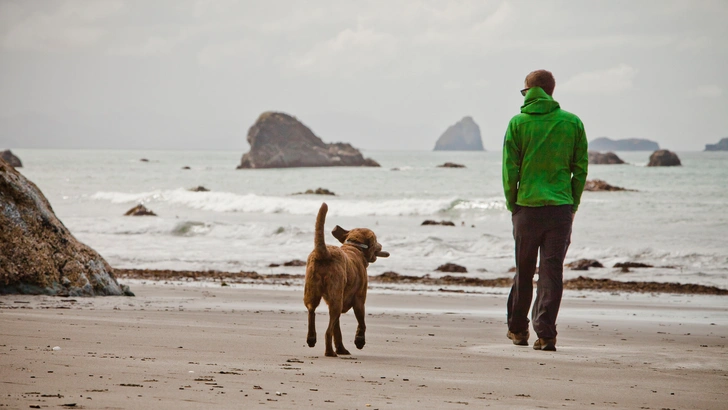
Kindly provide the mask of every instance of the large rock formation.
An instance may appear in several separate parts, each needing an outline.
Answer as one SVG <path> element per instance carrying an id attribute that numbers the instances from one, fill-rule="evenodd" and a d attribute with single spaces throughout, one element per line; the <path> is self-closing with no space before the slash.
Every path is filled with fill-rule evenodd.
<path id="1" fill-rule="evenodd" d="M 461 120 L 447 129 L 440 137 L 437 141 L 433 151 L 484 151 L 479 127 L 470 116 L 466 116 Z"/>
<path id="2" fill-rule="evenodd" d="M 601 137 L 589 142 L 589 149 L 597 151 L 653 151 L 661 149 L 656 142 L 644 139 L 629 139 L 615 140 L 605 137 Z"/>
<path id="3" fill-rule="evenodd" d="M 0 160 L 0 294 L 16 293 L 82 296 L 109 295 L 132 295 L 126 286 L 119 285 L 110 266 L 98 253 L 75 239 L 64 225 L 55 215 L 48 201 L 36 186 L 4 161 Z"/>
<path id="4" fill-rule="evenodd" d="M 728 151 L 728 138 L 723 138 L 716 144 L 706 144 L 705 151 Z"/>
<path id="5" fill-rule="evenodd" d="M 11 166 L 15 168 L 23 167 L 22 166 L 22 164 L 19 158 L 13 154 L 10 150 L 5 150 L 0 153 L 0 158 L 5 161 Z"/>
<path id="6" fill-rule="evenodd" d="M 676 154 L 668 150 L 658 150 L 651 155 L 649 160 L 648 167 L 661 166 L 681 166 L 681 161 Z"/>
<path id="7" fill-rule="evenodd" d="M 346 143 L 338 143 L 326 144 L 307 127 L 295 118 L 286 114 L 277 112 L 265 112 L 258 118 L 256 122 L 249 130 L 247 138 L 251 148 L 249 152 L 244 154 L 238 169 L 251 168 L 323 167 L 328 166 L 380 166 L 377 162 L 369 158 L 364 158 L 359 150 Z"/>
<path id="8" fill-rule="evenodd" d="M 589 164 L 624 164 L 625 162 L 621 159 L 613 152 L 602 153 L 595 151 L 590 150 L 588 153 L 588 160 Z"/>

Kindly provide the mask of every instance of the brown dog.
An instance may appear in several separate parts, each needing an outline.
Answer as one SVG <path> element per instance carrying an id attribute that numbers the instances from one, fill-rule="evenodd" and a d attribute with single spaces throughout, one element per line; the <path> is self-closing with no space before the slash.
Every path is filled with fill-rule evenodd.
<path id="1" fill-rule="evenodd" d="M 332 233 L 343 245 L 339 247 L 325 245 L 324 228 L 326 214 L 328 209 L 327 204 L 322 203 L 316 221 L 314 242 L 315 246 L 307 259 L 304 295 L 304 302 L 308 312 L 308 330 L 307 341 L 309 348 L 316 345 L 315 310 L 323 297 L 329 308 L 329 323 L 325 336 L 325 355 L 335 357 L 339 354 L 344 355 L 350 354 L 343 344 L 339 320 L 341 314 L 353 308 L 358 324 L 354 343 L 359 350 L 365 345 L 365 303 L 368 285 L 367 266 L 379 257 L 388 257 L 390 253 L 382 251 L 382 247 L 378 242 L 375 234 L 370 229 L 358 228 L 348 231 L 337 225 Z M 332 337 L 336 348 L 335 352 L 332 346 Z"/>

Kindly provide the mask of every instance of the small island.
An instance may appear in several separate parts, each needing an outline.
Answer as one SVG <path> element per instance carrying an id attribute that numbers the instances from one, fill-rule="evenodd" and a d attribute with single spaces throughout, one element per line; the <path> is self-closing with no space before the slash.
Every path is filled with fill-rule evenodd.
<path id="1" fill-rule="evenodd" d="M 645 139 L 638 139 L 634 138 L 630 139 L 613 140 L 606 137 L 600 137 L 589 142 L 589 149 L 596 151 L 656 151 L 660 149 L 659 144 L 653 141 Z"/>
<path id="2" fill-rule="evenodd" d="M 705 151 L 728 151 L 728 138 L 723 138 L 716 144 L 706 144 Z"/>
<path id="3" fill-rule="evenodd" d="M 479 127 L 470 116 L 466 116 L 455 124 L 449 127 L 440 137 L 437 141 L 433 151 L 485 151 L 483 145 Z"/>

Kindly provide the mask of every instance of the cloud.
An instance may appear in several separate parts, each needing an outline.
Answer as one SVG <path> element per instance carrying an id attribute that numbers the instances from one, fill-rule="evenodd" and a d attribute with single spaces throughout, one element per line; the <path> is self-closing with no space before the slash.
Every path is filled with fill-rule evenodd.
<path id="1" fill-rule="evenodd" d="M 237 41 L 220 44 L 213 44 L 203 47 L 197 55 L 197 59 L 199 64 L 206 67 L 218 67 L 230 60 L 236 60 L 252 56 L 258 49 L 256 44 L 245 39 L 242 39 Z"/>
<path id="2" fill-rule="evenodd" d="M 2 14 L 8 13 L 12 15 L 12 20 L 4 23 L 6 29 L 0 40 L 0 47 L 8 50 L 23 51 L 60 52 L 66 49 L 76 49 L 97 45 L 107 31 L 98 23 L 102 20 L 118 13 L 123 9 L 124 5 L 121 1 L 113 0 L 99 0 L 94 2 L 78 1 L 66 1 L 50 12 L 44 7 L 39 10 L 28 9 L 38 5 L 32 2 L 25 2 L 13 7 L 7 6 L 3 7 Z M 41 5 L 55 4 L 42 2 Z"/>
<path id="3" fill-rule="evenodd" d="M 622 93 L 632 88 L 634 79 L 638 71 L 634 68 L 626 64 L 622 64 L 612 68 L 601 70 L 579 73 L 566 81 L 560 85 L 557 82 L 557 90 L 566 93 L 580 94 L 617 95 Z"/>
<path id="4" fill-rule="evenodd" d="M 130 56 L 147 56 L 171 52 L 177 42 L 176 40 L 159 36 L 153 36 L 148 38 L 141 44 L 133 46 L 125 46 L 113 48 L 109 50 L 109 55 Z"/>
<path id="5" fill-rule="evenodd" d="M 704 85 L 696 88 L 693 93 L 696 96 L 710 98 L 716 98 L 721 97 L 723 93 L 723 88 L 717 85 Z"/>

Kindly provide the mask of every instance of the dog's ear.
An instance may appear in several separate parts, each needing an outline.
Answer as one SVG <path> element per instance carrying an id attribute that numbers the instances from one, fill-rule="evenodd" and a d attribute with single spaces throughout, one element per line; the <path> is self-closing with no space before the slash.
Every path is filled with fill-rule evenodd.
<path id="1" fill-rule="evenodd" d="M 377 258 L 378 257 L 383 257 L 385 258 L 390 256 L 390 253 L 385 251 L 380 251 L 376 253 Z"/>
<path id="2" fill-rule="evenodd" d="M 349 233 L 350 232 L 346 230 L 337 225 L 332 231 L 332 235 L 343 244 L 346 240 L 347 237 Z"/>

